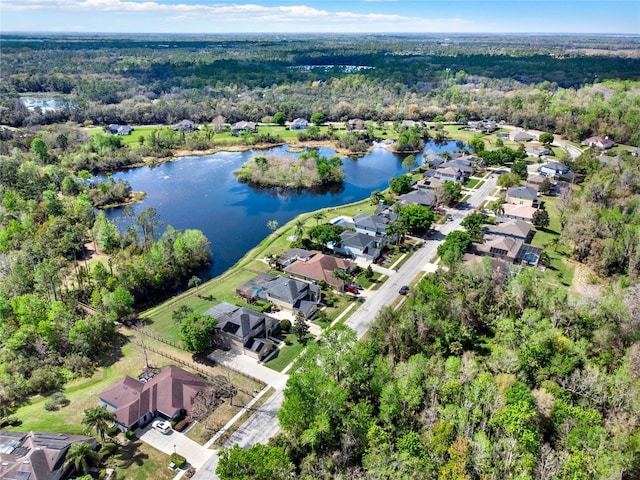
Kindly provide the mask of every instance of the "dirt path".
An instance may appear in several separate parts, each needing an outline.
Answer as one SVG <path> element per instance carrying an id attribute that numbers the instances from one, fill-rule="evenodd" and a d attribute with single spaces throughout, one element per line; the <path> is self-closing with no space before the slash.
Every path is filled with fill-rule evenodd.
<path id="1" fill-rule="evenodd" d="M 606 286 L 602 280 L 597 275 L 594 271 L 585 265 L 575 262 L 570 263 L 575 267 L 573 281 L 571 286 L 569 289 L 569 293 L 578 297 L 584 300 L 591 300 L 600 298 L 603 294 Z"/>

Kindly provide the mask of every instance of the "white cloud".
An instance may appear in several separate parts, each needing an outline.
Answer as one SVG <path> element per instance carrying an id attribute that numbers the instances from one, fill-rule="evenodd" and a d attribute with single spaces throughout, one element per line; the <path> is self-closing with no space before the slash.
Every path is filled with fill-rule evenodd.
<path id="1" fill-rule="evenodd" d="M 219 24 L 226 22 L 241 22 L 245 24 L 261 25 L 263 31 L 270 31 L 281 25 L 297 25 L 299 30 L 324 31 L 333 31 L 338 28 L 360 31 L 391 24 L 397 25 L 399 29 L 408 24 L 413 28 L 433 28 L 438 26 L 444 30 L 447 25 L 459 26 L 470 22 L 459 19 L 431 19 L 390 14 L 357 13 L 349 11 L 340 11 L 334 12 L 303 5 L 285 6 L 281 5 L 265 6 L 248 3 L 244 4 L 212 4 L 202 0 L 197 3 L 168 3 L 152 1 L 126 0 L 0 0 L 0 7 L 9 11 L 34 11 L 67 13 L 111 13 L 152 14 L 157 17 L 166 15 L 168 21 L 184 20 L 194 18 L 215 20 Z"/>

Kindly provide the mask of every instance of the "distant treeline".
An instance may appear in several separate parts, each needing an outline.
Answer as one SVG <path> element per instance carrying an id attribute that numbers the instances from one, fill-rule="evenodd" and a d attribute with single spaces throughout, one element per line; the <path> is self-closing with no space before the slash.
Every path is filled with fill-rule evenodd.
<path id="1" fill-rule="evenodd" d="M 3 74 L 0 84 L 0 124 L 19 126 L 70 121 L 81 123 L 169 123 L 188 118 L 203 124 L 220 115 L 230 122 L 241 120 L 259 121 L 281 111 L 291 120 L 320 111 L 331 121 L 344 121 L 351 117 L 375 120 L 431 120 L 437 115 L 452 112 L 469 119 L 493 118 L 522 126 L 550 130 L 576 140 L 592 134 L 608 135 L 621 143 L 639 144 L 640 125 L 637 100 L 640 64 L 638 39 L 601 37 L 455 36 L 445 39 L 438 36 L 385 36 L 296 36 L 280 39 L 274 36 L 239 37 L 135 36 L 130 38 L 49 36 L 43 38 L 4 36 L 2 54 Z M 66 101 L 58 111 L 29 111 L 19 99 L 20 95 L 48 93 Z"/>

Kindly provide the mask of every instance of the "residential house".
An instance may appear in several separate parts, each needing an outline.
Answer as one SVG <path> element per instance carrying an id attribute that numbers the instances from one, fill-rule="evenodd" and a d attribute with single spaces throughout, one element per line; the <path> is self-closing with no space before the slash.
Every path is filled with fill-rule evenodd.
<path id="1" fill-rule="evenodd" d="M 538 193 L 538 190 L 534 188 L 526 186 L 520 186 L 507 189 L 505 201 L 508 203 L 518 205 L 525 205 L 537 208 L 539 204 L 537 197 Z"/>
<path id="2" fill-rule="evenodd" d="M 471 253 L 464 253 L 463 260 L 464 267 L 468 267 L 475 264 L 480 264 L 485 261 L 489 263 L 488 267 L 492 273 L 493 278 L 503 281 L 509 276 L 511 275 L 511 270 L 510 264 L 498 258 L 478 255 Z"/>
<path id="3" fill-rule="evenodd" d="M 362 260 L 372 262 L 376 261 L 380 257 L 383 244 L 381 239 L 362 233 L 351 231 L 342 232 L 340 241 L 333 246 L 334 252 L 351 257 L 357 260 Z"/>
<path id="4" fill-rule="evenodd" d="M 366 125 L 366 123 L 363 119 L 355 118 L 357 119 L 352 119 L 348 120 L 347 124 L 347 128 L 350 130 L 364 130 Z"/>
<path id="5" fill-rule="evenodd" d="M 461 157 L 456 159 L 446 162 L 440 165 L 439 168 L 453 168 L 461 171 L 466 179 L 472 176 L 474 172 L 474 166 L 475 161 L 468 160 L 465 158 Z"/>
<path id="6" fill-rule="evenodd" d="M 257 125 L 255 122 L 241 121 L 240 122 L 234 123 L 231 127 L 231 131 L 232 135 L 236 136 L 242 133 L 255 133 L 257 130 Z"/>
<path id="7" fill-rule="evenodd" d="M 531 140 L 535 137 L 534 136 L 528 133 L 521 130 L 517 130 L 519 131 L 513 131 L 509 133 L 509 138 L 511 141 L 520 142 L 526 142 Z"/>
<path id="8" fill-rule="evenodd" d="M 615 166 L 619 164 L 621 160 L 619 156 L 600 155 L 595 158 L 602 164 L 606 166 L 609 165 L 613 165 Z"/>
<path id="9" fill-rule="evenodd" d="M 491 133 L 499 128 L 498 124 L 493 120 L 481 120 L 476 122 L 469 122 L 469 130 L 477 132 L 486 133 Z"/>
<path id="10" fill-rule="evenodd" d="M 270 302 L 280 308 L 283 308 L 292 312 L 302 312 L 308 319 L 314 314 L 321 299 L 321 291 L 319 287 L 315 285 L 279 275 L 277 276 L 266 273 L 261 273 L 235 290 L 236 294 L 243 298 L 249 303 L 253 303 L 258 300 Z"/>
<path id="11" fill-rule="evenodd" d="M 192 132 L 195 128 L 195 124 L 194 122 L 190 120 L 185 119 L 174 125 L 172 127 L 174 131 L 185 131 Z"/>
<path id="12" fill-rule="evenodd" d="M 389 219 L 383 216 L 366 214 L 359 214 L 353 217 L 353 221 L 355 229 L 358 232 L 374 236 L 384 236 L 386 233 L 386 229 L 389 222 Z"/>
<path id="13" fill-rule="evenodd" d="M 472 246 L 475 254 L 498 258 L 510 263 L 518 263 L 533 266 L 537 266 L 542 252 L 541 248 L 525 245 L 523 241 L 515 238 L 497 235 L 485 235 L 482 243 L 474 243 Z"/>
<path id="14" fill-rule="evenodd" d="M 318 252 L 297 248 L 292 248 L 283 253 L 280 257 L 277 258 L 275 263 L 277 269 L 281 270 L 297 260 L 306 260 L 316 254 Z"/>
<path id="15" fill-rule="evenodd" d="M 525 152 L 530 156 L 539 158 L 545 156 L 551 155 L 552 151 L 548 148 L 540 145 L 527 145 L 525 148 Z"/>
<path id="16" fill-rule="evenodd" d="M 529 175 L 526 181 L 527 185 L 532 187 L 533 188 L 538 189 L 539 185 L 540 185 L 546 180 L 549 178 L 545 175 L 540 174 L 536 174 L 534 175 Z"/>
<path id="17" fill-rule="evenodd" d="M 72 472 L 70 468 L 65 467 L 66 456 L 70 446 L 76 443 L 89 442 L 95 449 L 96 443 L 94 438 L 80 435 L 38 432 L 23 432 L 0 430 L 0 479 L 5 480 L 67 480 Z"/>
<path id="18" fill-rule="evenodd" d="M 593 136 L 586 139 L 581 144 L 591 147 L 595 147 L 604 150 L 608 149 L 614 146 L 614 142 L 608 137 Z"/>
<path id="19" fill-rule="evenodd" d="M 309 123 L 306 119 L 302 118 L 296 118 L 290 123 L 289 128 L 291 130 L 303 130 L 308 128 L 309 127 Z"/>
<path id="20" fill-rule="evenodd" d="M 107 126 L 107 130 L 110 134 L 123 136 L 130 135 L 133 130 L 132 126 L 126 125 L 111 124 Z"/>
<path id="21" fill-rule="evenodd" d="M 408 130 L 415 127 L 421 128 L 421 124 L 415 121 L 411 120 L 405 120 L 401 123 L 400 127 L 405 130 Z"/>
<path id="22" fill-rule="evenodd" d="M 355 267 L 354 263 L 348 260 L 319 253 L 305 261 L 297 261 L 285 268 L 284 271 L 294 277 L 307 281 L 315 283 L 323 281 L 339 292 L 344 291 L 345 283 L 344 281 L 334 276 L 334 270 L 342 270 L 346 272 L 350 272 Z"/>
<path id="23" fill-rule="evenodd" d="M 637 148 L 631 152 L 632 155 L 637 157 L 640 156 L 640 148 Z"/>
<path id="24" fill-rule="evenodd" d="M 462 183 L 465 181 L 465 172 L 455 167 L 438 167 L 436 170 L 436 177 L 444 182 L 448 181 L 452 181 Z"/>
<path id="25" fill-rule="evenodd" d="M 123 430 L 135 429 L 146 424 L 152 419 L 159 416 L 172 420 L 177 418 L 184 413 L 189 413 L 197 394 L 210 388 L 210 382 L 181 368 L 174 365 L 169 365 L 162 368 L 158 374 L 148 379 L 139 380 L 129 376 L 125 376 L 98 395 L 100 403 L 115 414 L 117 424 Z"/>
<path id="26" fill-rule="evenodd" d="M 568 166 L 565 165 L 556 161 L 552 161 L 542 165 L 538 168 L 538 172 L 549 177 L 561 178 L 567 176 L 571 172 Z"/>
<path id="27" fill-rule="evenodd" d="M 399 202 L 405 205 L 420 205 L 425 206 L 432 207 L 436 205 L 436 197 L 433 191 L 421 188 L 416 189 L 418 190 L 413 190 L 409 193 L 398 196 L 397 199 Z"/>
<path id="28" fill-rule="evenodd" d="M 532 222 L 533 216 L 538 209 L 527 205 L 516 205 L 507 203 L 502 206 L 504 212 L 498 216 L 505 219 L 509 219 L 522 220 L 528 222 Z"/>
<path id="29" fill-rule="evenodd" d="M 268 315 L 243 307 L 236 306 L 226 302 L 221 302 L 203 313 L 218 320 L 217 330 L 220 334 L 219 338 L 223 340 L 223 346 L 235 347 L 247 355 L 260 360 L 266 357 L 273 350 L 274 345 L 270 338 L 272 330 L 278 325 L 279 320 Z"/>
<path id="30" fill-rule="evenodd" d="M 499 236 L 508 237 L 520 240 L 526 243 L 531 240 L 532 232 L 532 228 L 531 224 L 521 220 L 510 219 L 499 221 L 495 224 L 487 224 L 482 228 L 486 234 L 493 236 Z"/>

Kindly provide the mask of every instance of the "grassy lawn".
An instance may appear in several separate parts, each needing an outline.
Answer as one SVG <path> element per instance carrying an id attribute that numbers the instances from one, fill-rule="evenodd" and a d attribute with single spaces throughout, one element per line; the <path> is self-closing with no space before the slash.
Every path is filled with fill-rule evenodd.
<path id="1" fill-rule="evenodd" d="M 555 239 L 559 238 L 560 234 L 560 230 L 559 213 L 555 206 L 559 200 L 553 197 L 544 197 L 545 205 L 546 209 L 549 214 L 550 222 L 549 226 L 545 229 L 537 229 L 532 241 L 532 245 L 543 248 L 550 258 L 550 264 L 546 271 L 546 276 L 550 283 L 558 284 L 559 283 L 565 286 L 569 286 L 572 284 L 575 267 L 570 264 L 567 260 L 570 252 L 567 246 L 560 244 L 554 245 Z"/>
<path id="2" fill-rule="evenodd" d="M 473 179 L 469 179 L 464 186 L 467 188 L 472 189 L 476 187 L 480 181 L 479 179 L 475 179 L 471 178 Z"/>
<path id="3" fill-rule="evenodd" d="M 278 352 L 276 356 L 264 364 L 267 367 L 280 372 L 296 358 L 305 347 L 304 345 L 300 344 L 294 334 L 290 334 L 286 336 L 292 341 L 291 345 L 286 345 L 278 350 Z"/>
<path id="4" fill-rule="evenodd" d="M 176 473 L 167 468 L 170 462 L 169 456 L 160 451 L 153 448 L 139 440 L 135 440 L 126 444 L 118 449 L 115 455 L 106 460 L 106 467 L 116 468 L 118 480 L 145 480 L 149 479 L 160 480 L 169 480 L 175 477 Z"/>

